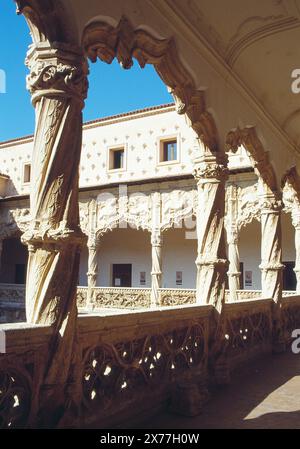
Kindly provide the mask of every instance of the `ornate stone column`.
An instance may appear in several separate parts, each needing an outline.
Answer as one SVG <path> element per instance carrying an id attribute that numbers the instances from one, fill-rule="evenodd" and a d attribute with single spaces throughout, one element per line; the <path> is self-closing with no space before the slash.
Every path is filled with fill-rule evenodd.
<path id="1" fill-rule="evenodd" d="M 151 307 L 155 307 L 155 306 L 159 305 L 159 288 L 161 288 L 162 270 L 162 238 L 161 234 L 159 230 L 151 233 L 152 257 L 152 265 L 151 276 L 152 280 L 151 287 Z"/>
<path id="2" fill-rule="evenodd" d="M 162 272 L 162 247 L 161 222 L 161 200 L 159 191 L 152 194 L 152 229 L 151 236 L 152 258 L 151 283 L 151 307 L 156 307 L 159 303 L 159 288 L 161 288 Z"/>
<path id="3" fill-rule="evenodd" d="M 297 294 L 300 294 L 300 208 L 298 207 L 297 207 L 292 210 L 292 222 L 295 229 L 295 253 L 296 251 L 295 266 L 294 271 L 296 275 L 297 282 L 296 289 Z"/>
<path id="4" fill-rule="evenodd" d="M 240 288 L 240 264 L 238 244 L 238 228 L 237 224 L 238 214 L 238 198 L 237 185 L 231 183 L 226 190 L 227 205 L 226 222 L 226 230 L 228 250 L 229 267 L 229 271 L 227 272 L 228 278 L 230 301 L 238 301 L 238 291 Z"/>
<path id="5" fill-rule="evenodd" d="M 99 243 L 95 236 L 91 236 L 88 242 L 88 270 L 87 274 L 88 280 L 88 290 L 87 307 L 93 307 L 93 301 L 94 293 L 93 289 L 97 286 L 98 266 L 98 253 Z"/>
<path id="6" fill-rule="evenodd" d="M 276 303 L 280 302 L 282 295 L 282 272 L 283 266 L 281 262 L 282 254 L 281 231 L 281 219 L 282 201 L 273 194 L 262 195 L 260 200 L 261 212 L 261 263 L 260 267 L 262 274 L 262 296 L 272 298 Z"/>
<path id="7" fill-rule="evenodd" d="M 281 262 L 282 256 L 281 227 L 281 218 L 282 202 L 274 192 L 261 196 L 261 230 L 262 234 L 261 239 L 261 263 L 260 267 L 262 274 L 262 296 L 273 299 L 274 303 L 273 308 L 273 352 L 281 352 L 285 350 L 285 345 L 283 323 L 281 311 L 282 289 L 282 272 L 283 266 Z"/>
<path id="8" fill-rule="evenodd" d="M 238 244 L 238 231 L 237 227 L 231 226 L 227 231 L 228 254 L 229 264 L 228 279 L 229 287 L 230 301 L 238 301 L 238 291 L 240 288 L 240 278 L 241 272 L 239 271 L 240 267 L 240 262 Z"/>
<path id="9" fill-rule="evenodd" d="M 70 378 L 70 372 L 74 351 L 77 314 L 76 299 L 76 289 L 79 269 L 80 249 L 86 239 L 79 226 L 78 184 L 82 134 L 82 110 L 87 92 L 87 64 L 80 51 L 67 44 L 56 44 L 55 48 L 44 42 L 30 47 L 26 62 L 30 70 L 27 80 L 27 86 L 32 96 L 32 102 L 36 111 L 36 126 L 32 159 L 31 206 L 31 223 L 28 230 L 23 235 L 21 240 L 29 246 L 29 254 L 26 291 L 26 314 L 28 323 L 50 325 L 53 330 L 48 352 L 44 354 L 45 360 L 40 399 L 41 419 L 49 420 L 49 409 L 58 420 L 61 416 L 55 411 L 65 409 L 66 391 Z M 68 389 L 68 393 L 74 401 L 75 393 Z"/>
<path id="10" fill-rule="evenodd" d="M 225 193 L 225 184 L 228 174 L 225 160 L 220 160 L 213 154 L 205 154 L 198 158 L 194 162 L 194 175 L 197 181 L 198 191 L 197 227 L 198 253 L 196 261 L 197 270 L 196 293 L 196 300 L 198 304 L 213 304 L 220 313 L 221 311 L 225 294 L 225 274 L 228 264 L 226 256 L 224 229 Z"/>

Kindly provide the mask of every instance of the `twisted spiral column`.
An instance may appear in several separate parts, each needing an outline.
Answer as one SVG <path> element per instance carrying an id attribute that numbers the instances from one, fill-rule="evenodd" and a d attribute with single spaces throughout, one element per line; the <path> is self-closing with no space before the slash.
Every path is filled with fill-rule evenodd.
<path id="1" fill-rule="evenodd" d="M 215 156 L 204 155 L 194 161 L 195 166 L 194 171 L 194 176 L 197 180 L 198 192 L 197 227 L 198 251 L 196 262 L 197 270 L 196 293 L 196 301 L 200 304 L 213 304 L 220 313 L 221 311 L 225 294 L 225 274 L 228 264 L 226 256 L 224 229 L 225 197 L 225 184 L 228 174 L 227 168 L 224 161 L 219 161 Z"/>
<path id="2" fill-rule="evenodd" d="M 152 278 L 151 287 L 151 307 L 155 307 L 155 306 L 159 305 L 159 288 L 161 288 L 162 270 L 162 237 L 159 230 L 152 233 L 151 237 L 152 255 L 152 261 L 151 280 Z"/>
<path id="3" fill-rule="evenodd" d="M 281 218 L 282 202 L 276 198 L 273 194 L 262 197 L 260 206 L 261 208 L 261 263 L 260 267 L 262 274 L 262 296 L 272 298 L 276 303 L 280 302 L 282 295 L 282 272 L 283 266 L 281 262 L 282 258 L 281 225 Z"/>
<path id="4" fill-rule="evenodd" d="M 88 307 L 92 307 L 93 303 L 93 290 L 96 286 L 97 284 L 98 268 L 98 253 L 99 245 L 96 239 L 94 238 L 88 242 L 88 270 L 87 274 L 88 280 L 88 292 L 87 305 Z"/>
<path id="5" fill-rule="evenodd" d="M 87 92 L 87 64 L 80 50 L 66 44 L 58 44 L 54 47 L 45 42 L 31 46 L 26 59 L 30 72 L 27 78 L 27 87 L 31 94 L 36 113 L 36 126 L 32 159 L 32 176 L 30 202 L 31 222 L 28 230 L 22 236 L 23 243 L 28 244 L 29 252 L 26 289 L 26 314 L 28 323 L 49 325 L 53 330 L 48 352 L 45 356 L 45 362 L 40 399 L 40 408 L 47 410 L 57 408 L 65 400 L 66 388 L 71 381 L 70 372 L 74 350 L 77 317 L 76 294 L 81 246 L 87 241 L 79 226 L 78 184 L 82 134 L 82 110 Z M 47 420 L 46 410 L 43 417 Z"/>
<path id="6" fill-rule="evenodd" d="M 227 273 L 228 277 L 230 300 L 234 302 L 238 300 L 238 291 L 240 288 L 240 278 L 241 272 L 239 271 L 240 267 L 240 263 L 238 243 L 238 232 L 237 228 L 231 228 L 227 230 L 228 255 L 229 263 L 229 270 Z"/>

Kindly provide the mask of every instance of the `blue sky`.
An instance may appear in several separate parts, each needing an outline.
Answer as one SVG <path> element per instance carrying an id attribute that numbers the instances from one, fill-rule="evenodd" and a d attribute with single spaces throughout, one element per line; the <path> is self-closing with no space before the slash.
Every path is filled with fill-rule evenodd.
<path id="1" fill-rule="evenodd" d="M 34 130 L 34 111 L 30 102 L 30 97 L 25 86 L 25 79 L 27 72 L 24 61 L 28 46 L 31 42 L 27 25 L 23 17 L 16 15 L 14 0 L 1 0 L 0 18 L 1 32 L 2 36 L 9 36 L 9 39 L 0 39 L 0 70 L 4 70 L 6 75 L 6 94 L 0 93 L 0 141 L 6 140 L 25 135 L 32 134 Z M 110 66 L 99 61 L 95 64 L 90 64 L 90 74 L 89 79 L 90 85 L 89 94 L 84 112 L 84 121 L 141 108 L 173 101 L 166 88 L 151 65 L 141 70 L 136 62 L 129 71 L 123 70 L 115 61 Z"/>

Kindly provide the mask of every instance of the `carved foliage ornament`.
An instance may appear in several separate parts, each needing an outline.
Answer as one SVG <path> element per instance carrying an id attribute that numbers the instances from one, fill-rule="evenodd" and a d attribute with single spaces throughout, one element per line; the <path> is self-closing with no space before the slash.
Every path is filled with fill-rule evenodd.
<path id="1" fill-rule="evenodd" d="M 240 146 L 244 146 L 248 152 L 254 163 L 254 166 L 257 173 L 261 178 L 266 186 L 272 191 L 277 191 L 277 184 L 274 170 L 269 160 L 269 157 L 257 135 L 254 127 L 247 127 L 241 130 L 239 127 L 228 133 L 226 139 L 226 146 L 228 151 L 236 152 Z"/>
<path id="2" fill-rule="evenodd" d="M 123 68 L 128 69 L 133 65 L 133 58 L 136 58 L 142 69 L 147 64 L 153 64 L 157 72 L 172 94 L 176 103 L 177 112 L 181 115 L 185 113 L 191 126 L 197 134 L 200 140 L 213 152 L 218 150 L 217 129 L 211 114 L 206 109 L 204 92 L 196 89 L 194 81 L 180 61 L 174 40 L 170 39 L 158 40 L 142 29 L 134 29 L 130 22 L 123 16 L 115 28 L 105 22 L 98 22 L 88 25 L 83 34 L 83 46 L 87 55 L 93 63 L 98 59 L 110 64 L 115 56 Z"/>
<path id="3" fill-rule="evenodd" d="M 197 181 L 199 181 L 202 179 L 211 179 L 213 178 L 220 181 L 225 181 L 228 177 L 228 170 L 224 165 L 218 164 L 204 164 L 206 165 L 195 167 L 193 173 L 193 174 Z"/>
<path id="4" fill-rule="evenodd" d="M 86 62 L 79 50 L 75 47 L 68 45 L 56 44 L 56 48 L 52 48 L 43 46 L 35 46 L 30 49 L 27 55 L 26 64 L 30 68 L 30 73 L 27 77 L 27 88 L 33 96 L 32 101 L 36 102 L 36 96 L 51 94 L 74 97 L 82 101 L 86 98 L 87 94 L 88 86 L 87 76 L 88 72 L 88 67 Z"/>

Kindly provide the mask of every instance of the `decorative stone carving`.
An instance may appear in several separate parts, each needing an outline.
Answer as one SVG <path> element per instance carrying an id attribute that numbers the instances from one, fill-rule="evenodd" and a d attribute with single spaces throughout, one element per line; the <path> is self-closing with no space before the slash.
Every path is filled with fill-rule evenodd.
<path id="1" fill-rule="evenodd" d="M 238 296 L 237 292 L 240 287 L 240 275 L 239 266 L 240 264 L 238 246 L 238 228 L 237 224 L 238 216 L 238 187 L 234 184 L 232 184 L 227 187 L 226 192 L 226 200 L 227 212 L 225 220 L 228 249 L 229 269 L 227 273 L 229 282 L 230 300 L 234 301 L 238 300 Z"/>
<path id="2" fill-rule="evenodd" d="M 93 309 L 98 308 L 115 308 L 122 309 L 124 308 L 129 309 L 150 308 L 150 289 L 132 288 L 120 288 L 102 287 L 100 288 L 94 288 L 92 304 Z"/>
<path id="3" fill-rule="evenodd" d="M 116 58 L 123 68 L 128 69 L 132 66 L 135 57 L 142 68 L 148 63 L 153 64 L 157 72 L 168 88 L 175 100 L 178 114 L 185 114 L 191 126 L 204 144 L 213 151 L 217 151 L 218 143 L 216 126 L 211 114 L 206 110 L 204 92 L 196 89 L 194 81 L 179 59 L 174 39 L 156 39 L 144 30 L 134 28 L 126 17 L 122 16 L 121 20 L 115 28 L 106 22 L 95 22 L 88 25 L 83 33 L 83 45 L 87 55 L 94 63 L 98 58 L 109 64 Z"/>
<path id="4" fill-rule="evenodd" d="M 159 295 L 160 299 L 159 302 L 161 306 L 177 306 L 187 304 L 192 304 L 196 302 L 196 290 L 178 289 L 161 289 L 163 288 L 159 289 Z"/>
<path id="5" fill-rule="evenodd" d="M 203 304 L 213 304 L 220 313 L 224 302 L 225 288 L 225 274 L 228 263 L 226 259 L 224 228 L 225 188 L 225 182 L 227 174 L 225 159 L 213 155 L 205 148 L 202 156 L 194 161 L 194 175 L 197 181 L 198 191 L 197 227 L 198 249 L 198 253 L 196 262 L 197 268 L 197 279 L 196 283 L 197 297 L 197 302 Z"/>
<path id="6" fill-rule="evenodd" d="M 282 201 L 273 196 L 261 197 L 261 227 L 262 231 L 261 248 L 261 255 L 262 259 L 260 267 L 262 271 L 262 291 L 263 297 L 271 297 L 276 302 L 280 301 L 282 293 L 282 272 L 283 266 L 281 262 L 282 249 L 281 244 L 281 234 L 280 213 L 282 209 Z"/>
<path id="7" fill-rule="evenodd" d="M 241 188 L 238 188 L 237 197 L 238 195 L 238 209 L 237 224 L 239 231 L 243 227 L 250 223 L 254 220 L 260 221 L 261 216 L 260 211 L 260 202 L 259 200 L 257 184 Z"/>
<path id="8" fill-rule="evenodd" d="M 229 151 L 235 152 L 240 146 L 244 146 L 248 152 L 254 166 L 256 172 L 263 182 L 264 188 L 266 189 L 265 193 L 270 193 L 277 190 L 276 176 L 273 168 L 269 160 L 269 156 L 257 135 L 254 127 L 247 127 L 241 130 L 239 127 L 228 133 L 226 139 L 226 145 Z"/>
<path id="9" fill-rule="evenodd" d="M 151 306 L 154 307 L 159 304 L 159 288 L 161 287 L 162 271 L 162 238 L 160 226 L 161 220 L 161 200 L 159 192 L 155 192 L 152 196 L 152 203 L 153 207 L 152 212 L 152 227 L 153 225 L 151 236 L 152 255 L 151 286 Z"/>
<path id="10" fill-rule="evenodd" d="M 95 235 L 91 235 L 88 241 L 88 270 L 87 274 L 88 282 L 88 307 L 93 303 L 93 296 L 94 288 L 97 284 L 98 268 L 98 253 L 99 243 Z"/>
<path id="11" fill-rule="evenodd" d="M 206 368 L 207 347 L 206 342 L 207 337 L 204 320 L 198 320 L 188 326 L 170 330 L 166 332 L 158 333 L 155 326 L 155 331 L 141 338 L 132 339 L 113 344 L 99 344 L 86 350 L 84 355 L 83 384 L 83 404 L 86 412 L 93 413 L 97 410 L 107 411 L 113 409 L 116 405 L 132 399 L 148 389 L 153 392 L 159 385 L 160 389 L 168 379 L 177 380 L 183 372 L 190 377 L 193 373 L 197 375 L 198 383 L 201 379 L 200 373 Z"/>
<path id="12" fill-rule="evenodd" d="M 162 231 L 177 225 L 181 224 L 182 220 L 191 217 L 196 214 L 197 204 L 197 191 L 194 189 L 190 190 L 177 189 L 170 191 L 161 193 L 162 209 L 161 227 Z"/>
<path id="13" fill-rule="evenodd" d="M 81 146 L 82 124 L 82 109 L 87 92 L 87 66 L 80 50 L 58 43 L 56 47 L 38 43 L 29 50 L 26 61 L 30 71 L 27 82 L 36 111 L 36 129 L 32 160 L 31 207 L 31 222 L 29 228 L 22 236 L 22 241 L 28 245 L 29 251 L 26 291 L 26 314 L 29 323 L 52 325 L 53 333 L 44 370 L 43 386 L 41 390 L 40 401 L 41 410 L 49 410 L 56 404 L 63 403 L 66 399 L 64 388 L 69 377 L 74 351 L 77 313 L 76 300 L 76 286 L 78 277 L 80 248 L 86 239 L 79 226 L 78 191 L 78 177 Z M 41 424 L 46 416 L 41 411 Z"/>

